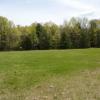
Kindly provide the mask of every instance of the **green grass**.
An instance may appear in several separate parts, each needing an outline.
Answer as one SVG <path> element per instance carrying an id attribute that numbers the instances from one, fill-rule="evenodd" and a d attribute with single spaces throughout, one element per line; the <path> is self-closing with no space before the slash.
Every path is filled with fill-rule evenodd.
<path id="1" fill-rule="evenodd" d="M 23 90 L 27 90 L 36 85 L 46 81 L 52 78 L 53 77 L 66 76 L 74 73 L 74 74 L 79 72 L 83 70 L 91 69 L 95 69 L 100 67 L 100 49 L 74 49 L 72 50 L 58 50 L 40 51 L 29 51 L 5 52 L 0 52 L 0 92 L 1 94 L 6 91 L 8 91 L 14 93 L 19 92 Z M 8 100 L 6 99 L 5 99 L 3 100 Z M 21 100 L 20 98 L 19 100 Z"/>

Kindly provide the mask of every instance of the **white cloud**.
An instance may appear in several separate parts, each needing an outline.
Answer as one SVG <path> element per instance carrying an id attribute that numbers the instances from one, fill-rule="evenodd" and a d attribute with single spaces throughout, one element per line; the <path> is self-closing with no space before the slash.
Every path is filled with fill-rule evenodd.
<path id="1" fill-rule="evenodd" d="M 61 4 L 61 5 L 66 7 L 66 12 L 72 12 L 67 14 L 71 15 L 69 16 L 71 17 L 75 16 L 73 17 L 82 17 L 93 18 L 97 18 L 100 14 L 99 15 L 100 11 L 100 7 L 96 6 L 99 4 L 97 3 L 91 2 L 86 0 L 82 1 L 84 0 L 55 0 L 55 2 Z"/>
<path id="2" fill-rule="evenodd" d="M 82 2 L 83 1 L 77 0 L 54 0 L 57 2 L 64 5 L 64 6 L 68 6 L 76 9 L 87 10 L 93 10 L 94 9 L 93 6 L 90 5 Z"/>

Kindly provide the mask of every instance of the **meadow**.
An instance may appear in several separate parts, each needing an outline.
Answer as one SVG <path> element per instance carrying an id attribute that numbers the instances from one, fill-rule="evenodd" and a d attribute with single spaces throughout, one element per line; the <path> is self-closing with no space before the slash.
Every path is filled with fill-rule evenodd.
<path id="1" fill-rule="evenodd" d="M 91 49 L 82 49 L 62 50 L 46 50 L 22 51 L 0 52 L 0 100 L 100 100 L 100 53 L 100 49 L 93 48 Z"/>

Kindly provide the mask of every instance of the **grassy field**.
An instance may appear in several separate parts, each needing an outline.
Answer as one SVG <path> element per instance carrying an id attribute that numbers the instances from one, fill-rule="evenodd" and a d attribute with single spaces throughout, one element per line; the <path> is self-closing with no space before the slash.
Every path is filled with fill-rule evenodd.
<path id="1" fill-rule="evenodd" d="M 0 100 L 100 100 L 100 53 L 100 49 L 80 49 L 74 50 L 61 50 L 37 51 L 24 51 L 18 52 L 20 51 L 14 52 L 0 52 Z"/>

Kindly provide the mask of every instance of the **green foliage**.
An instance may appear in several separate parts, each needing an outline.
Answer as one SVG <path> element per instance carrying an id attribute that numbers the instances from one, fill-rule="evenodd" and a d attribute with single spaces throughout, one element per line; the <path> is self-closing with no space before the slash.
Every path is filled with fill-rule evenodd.
<path id="1" fill-rule="evenodd" d="M 71 40 L 69 32 L 69 28 L 66 24 L 63 28 L 63 25 L 61 28 L 61 32 L 60 36 L 61 34 L 60 39 L 60 43 L 59 46 L 60 44 L 60 49 L 66 49 L 71 48 Z"/>
<path id="2" fill-rule="evenodd" d="M 0 16 L 0 50 L 32 50 L 37 49 L 41 50 L 54 49 L 61 49 L 78 48 L 85 48 L 96 47 L 100 47 L 100 20 L 93 20 L 89 21 L 85 18 L 82 19 L 78 18 L 73 18 L 68 22 L 64 22 L 64 24 L 62 25 L 57 25 L 52 22 L 49 22 L 44 24 L 38 23 L 34 23 L 28 26 L 19 26 L 21 25 L 16 26 L 10 21 L 7 18 Z"/>
<path id="3" fill-rule="evenodd" d="M 47 33 L 46 32 L 46 31 L 42 25 L 38 23 L 36 29 L 36 33 L 39 41 L 38 48 L 39 49 L 49 49 L 49 38 Z"/>
<path id="4" fill-rule="evenodd" d="M 99 47 L 100 47 L 100 30 L 96 32 L 96 46 Z"/>
<path id="5" fill-rule="evenodd" d="M 13 23 L 6 18 L 1 16 L 0 17 L 0 50 L 7 50 L 14 49 L 14 48 L 16 45 L 16 37 L 17 39 L 16 34 L 14 34 L 14 29 L 15 27 Z"/>
<path id="6" fill-rule="evenodd" d="M 32 42 L 30 36 L 31 35 L 24 35 L 24 33 L 21 37 L 21 49 L 26 50 L 31 50 L 32 48 Z"/>

